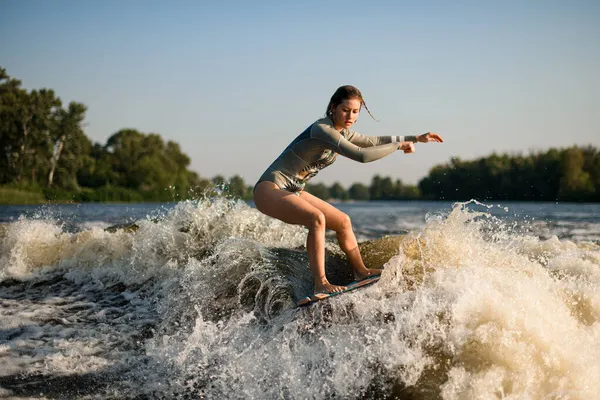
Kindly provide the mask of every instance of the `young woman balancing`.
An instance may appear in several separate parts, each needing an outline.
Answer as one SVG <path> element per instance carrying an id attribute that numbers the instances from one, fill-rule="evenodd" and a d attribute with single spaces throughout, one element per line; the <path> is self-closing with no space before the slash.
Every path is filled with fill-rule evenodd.
<path id="1" fill-rule="evenodd" d="M 361 279 L 380 274 L 382 270 L 367 268 L 363 262 L 349 217 L 330 204 L 304 191 L 305 183 L 322 169 L 333 163 L 338 154 L 363 163 L 374 161 L 390 154 L 397 150 L 401 150 L 406 154 L 414 152 L 414 142 L 443 142 L 442 138 L 437 134 L 431 132 L 416 136 L 366 136 L 349 129 L 356 121 L 363 106 L 371 116 L 360 91 L 356 88 L 348 85 L 338 88 L 331 98 L 326 111 L 326 117 L 316 121 L 297 137 L 292 142 L 261 176 L 254 188 L 254 204 L 260 212 L 290 224 L 304 225 L 308 228 L 307 249 L 311 271 L 313 276 L 315 293 L 332 293 L 342 291 L 346 287 L 330 284 L 326 277 L 325 270 L 325 229 L 335 230 L 339 245 L 346 255 L 357 279 Z"/>

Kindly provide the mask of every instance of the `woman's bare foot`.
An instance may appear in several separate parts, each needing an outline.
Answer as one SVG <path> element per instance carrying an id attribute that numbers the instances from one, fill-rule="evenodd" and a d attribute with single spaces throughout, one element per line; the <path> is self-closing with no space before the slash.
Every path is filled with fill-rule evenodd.
<path id="1" fill-rule="evenodd" d="M 344 291 L 347 287 L 343 286 L 334 285 L 328 282 L 323 282 L 321 283 L 315 283 L 314 290 L 314 294 L 321 293 L 334 293 Z"/>
<path id="2" fill-rule="evenodd" d="M 370 269 L 364 268 L 366 269 L 359 270 L 355 270 L 354 273 L 354 277 L 356 281 L 358 281 L 374 276 L 381 275 L 383 271 L 383 269 Z"/>

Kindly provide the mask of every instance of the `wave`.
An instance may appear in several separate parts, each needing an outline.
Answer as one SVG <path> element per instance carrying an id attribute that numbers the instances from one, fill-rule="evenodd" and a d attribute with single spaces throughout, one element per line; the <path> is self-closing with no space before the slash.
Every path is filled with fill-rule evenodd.
<path id="1" fill-rule="evenodd" d="M 444 215 L 430 215 L 424 229 L 360 243 L 367 266 L 385 268 L 381 280 L 375 285 L 303 308 L 295 308 L 295 301 L 311 292 L 312 282 L 305 249 L 306 229 L 270 219 L 242 202 L 215 199 L 196 202 L 182 202 L 162 215 L 107 229 L 95 225 L 75 232 L 54 218 L 23 219 L 0 226 L 0 372 L 0 383 L 6 395 L 29 395 L 136 398 L 142 397 L 273 398 L 306 399 L 329 398 L 511 398 L 586 399 L 600 396 L 600 353 L 600 245 L 530 236 L 483 211 L 476 212 L 459 203 Z M 327 272 L 333 282 L 343 284 L 353 279 L 343 253 L 332 239 L 327 241 Z"/>

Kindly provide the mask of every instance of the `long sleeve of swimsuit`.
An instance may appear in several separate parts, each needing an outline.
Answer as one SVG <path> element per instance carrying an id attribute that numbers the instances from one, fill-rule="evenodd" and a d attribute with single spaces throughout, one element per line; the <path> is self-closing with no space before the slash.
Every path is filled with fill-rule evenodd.
<path id="1" fill-rule="evenodd" d="M 327 148 L 353 160 L 363 163 L 371 162 L 382 158 L 392 153 L 398 149 L 399 142 L 405 141 L 405 137 L 389 136 L 385 136 L 377 137 L 361 135 L 356 132 L 348 130 L 348 136 L 352 138 L 352 142 L 334 128 L 327 124 L 321 123 L 315 123 L 312 128 L 311 137 L 322 140 L 325 144 Z"/>
<path id="2" fill-rule="evenodd" d="M 410 141 L 416 143 L 417 141 L 416 136 L 371 136 L 363 135 L 355 131 L 348 129 L 346 137 L 348 141 L 360 147 L 368 147 L 397 142 L 401 142 Z"/>

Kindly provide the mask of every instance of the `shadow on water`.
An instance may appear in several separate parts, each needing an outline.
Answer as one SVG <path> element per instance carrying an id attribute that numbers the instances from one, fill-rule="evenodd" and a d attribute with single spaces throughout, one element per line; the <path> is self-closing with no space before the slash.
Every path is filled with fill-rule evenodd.
<path id="1" fill-rule="evenodd" d="M 101 394 L 117 382 L 125 369 L 122 367 L 114 367 L 99 372 L 63 375 L 41 374 L 19 374 L 0 377 L 0 387 L 9 393 L 13 398 L 17 396 L 24 397 L 42 397 L 52 399 L 73 399 L 88 395 Z"/>

